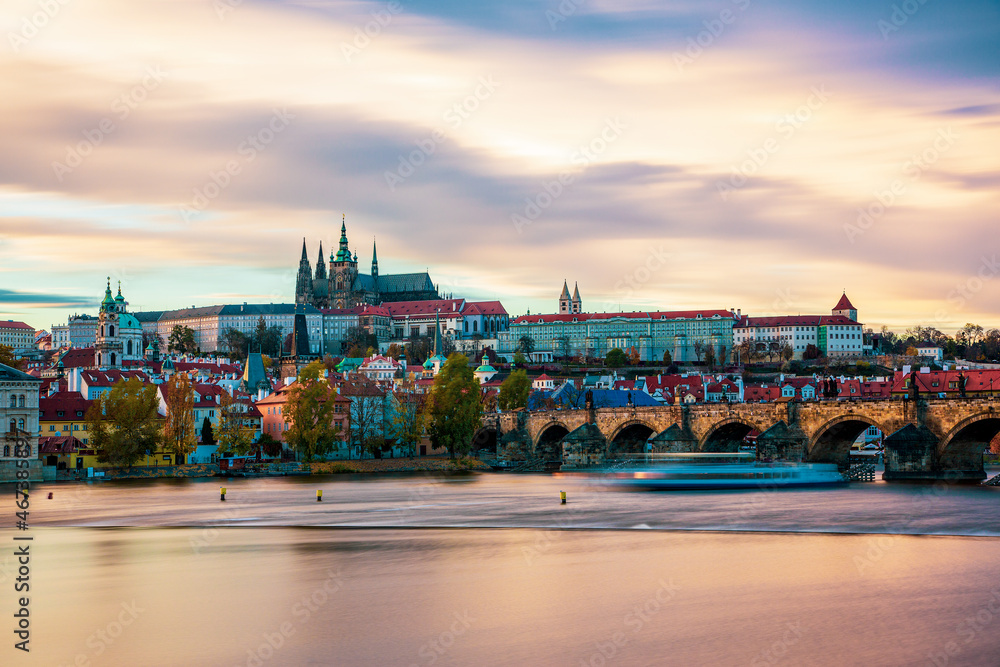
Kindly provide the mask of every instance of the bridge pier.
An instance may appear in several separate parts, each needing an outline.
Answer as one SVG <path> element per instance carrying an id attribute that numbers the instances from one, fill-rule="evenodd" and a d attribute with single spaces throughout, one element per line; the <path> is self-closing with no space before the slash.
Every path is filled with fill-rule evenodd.
<path id="1" fill-rule="evenodd" d="M 884 451 L 885 471 L 882 478 L 886 481 L 931 481 L 940 480 L 952 482 L 970 482 L 983 480 L 986 476 L 983 466 L 981 448 L 976 456 L 952 454 L 942 461 L 938 454 L 939 448 L 939 437 L 924 425 L 917 425 L 910 423 L 885 438 Z"/>
<path id="2" fill-rule="evenodd" d="M 808 442 L 808 438 L 802 430 L 796 425 L 789 426 L 782 420 L 757 437 L 757 459 L 765 461 L 779 461 L 800 462 L 804 460 Z"/>
<path id="3" fill-rule="evenodd" d="M 696 438 L 690 433 L 685 433 L 679 424 L 674 424 L 669 427 L 650 439 L 653 453 L 685 453 L 696 452 L 698 449 L 698 443 Z"/>
<path id="4" fill-rule="evenodd" d="M 585 467 L 604 464 L 606 457 L 608 442 L 600 430 L 594 423 L 585 423 L 564 437 L 561 444 L 561 457 L 563 465 L 569 467 Z"/>

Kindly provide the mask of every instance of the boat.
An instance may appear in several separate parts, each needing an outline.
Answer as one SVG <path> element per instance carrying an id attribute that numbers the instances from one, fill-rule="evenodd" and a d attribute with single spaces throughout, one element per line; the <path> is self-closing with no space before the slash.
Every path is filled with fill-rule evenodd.
<path id="1" fill-rule="evenodd" d="M 602 471 L 601 476 L 605 483 L 626 488 L 649 490 L 714 490 L 737 489 L 767 489 L 845 485 L 847 480 L 835 464 L 775 462 L 756 462 L 754 454 L 744 453 L 712 454 L 708 453 L 676 453 L 672 454 L 646 454 L 633 457 Z"/>

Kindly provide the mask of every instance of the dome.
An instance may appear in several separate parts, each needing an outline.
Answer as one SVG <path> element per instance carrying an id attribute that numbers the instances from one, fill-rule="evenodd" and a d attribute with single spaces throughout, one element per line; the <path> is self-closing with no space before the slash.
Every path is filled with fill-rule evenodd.
<path id="1" fill-rule="evenodd" d="M 127 313 L 121 313 L 118 318 L 119 322 L 119 327 L 122 329 L 141 329 L 141 325 L 135 317 Z"/>

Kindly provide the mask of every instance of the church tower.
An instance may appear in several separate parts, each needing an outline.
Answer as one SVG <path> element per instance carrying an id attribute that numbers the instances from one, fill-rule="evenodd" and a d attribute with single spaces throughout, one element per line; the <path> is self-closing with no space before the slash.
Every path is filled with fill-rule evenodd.
<path id="1" fill-rule="evenodd" d="M 582 303 L 578 288 L 578 284 L 575 282 L 574 291 L 571 304 L 571 310 L 573 314 L 582 313 Z"/>
<path id="2" fill-rule="evenodd" d="M 127 311 L 127 303 L 121 293 L 121 288 L 119 284 L 117 297 L 112 298 L 110 287 L 110 278 L 108 278 L 105 296 L 101 304 L 95 334 L 95 365 L 100 368 L 121 368 L 125 361 L 139 360 L 142 355 L 142 325 Z"/>
<path id="3" fill-rule="evenodd" d="M 319 244 L 319 251 L 315 273 L 315 278 L 318 280 L 327 280 L 327 269 L 323 254 L 322 240 Z"/>
<path id="4" fill-rule="evenodd" d="M 303 240 L 302 252 L 296 281 L 295 302 L 308 304 L 312 302 L 312 272 L 307 255 L 306 242 L 304 237 Z"/>
<path id="5" fill-rule="evenodd" d="M 358 274 L 356 257 L 352 256 L 346 234 L 346 215 L 342 221 L 341 237 L 338 250 L 331 262 L 330 269 L 330 296 L 331 306 L 337 308 L 350 308 L 356 305 L 352 290 Z"/>
<path id="6" fill-rule="evenodd" d="M 846 290 L 841 298 L 832 310 L 832 315 L 842 315 L 856 322 L 858 321 L 858 314 L 857 310 L 850 301 L 846 295 Z"/>
<path id="7" fill-rule="evenodd" d="M 571 299 L 566 280 L 564 280 L 564 286 L 559 299 L 559 314 L 569 314 L 571 311 Z"/>
<path id="8" fill-rule="evenodd" d="M 377 249 L 375 240 L 373 238 L 373 250 L 371 270 L 371 275 L 375 284 L 377 290 L 378 275 L 379 271 L 378 270 Z"/>

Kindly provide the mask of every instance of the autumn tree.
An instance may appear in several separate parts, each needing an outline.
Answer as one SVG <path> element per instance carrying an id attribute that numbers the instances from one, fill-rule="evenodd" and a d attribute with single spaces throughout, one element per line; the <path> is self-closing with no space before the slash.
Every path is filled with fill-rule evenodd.
<path id="1" fill-rule="evenodd" d="M 239 330 L 234 328 L 228 328 L 222 332 L 219 338 L 219 346 L 226 351 L 230 358 L 239 361 L 246 360 L 251 338 Z"/>
<path id="2" fill-rule="evenodd" d="M 526 408 L 531 387 L 531 383 L 526 371 L 522 369 L 518 369 L 509 375 L 502 383 L 499 391 L 498 404 L 501 410 L 513 410 L 519 408 Z"/>
<path id="3" fill-rule="evenodd" d="M 304 367 L 300 372 L 296 382 L 292 384 L 288 392 L 288 399 L 284 408 L 284 421 L 290 425 L 284 435 L 285 442 L 293 449 L 300 453 L 306 461 L 311 461 L 316 457 L 325 454 L 331 450 L 335 441 L 340 438 L 340 428 L 334 425 L 335 401 L 336 393 L 323 376 L 324 365 L 318 359 Z"/>
<path id="4" fill-rule="evenodd" d="M 424 434 L 424 410 L 425 406 L 424 396 L 410 392 L 401 392 L 396 395 L 397 403 L 397 408 L 392 419 L 392 424 L 396 437 L 401 444 L 409 449 L 411 457 L 414 453 L 415 447 L 421 440 Z"/>
<path id="5" fill-rule="evenodd" d="M 404 350 L 403 346 L 397 343 L 391 343 L 387 349 L 386 356 L 394 360 L 398 361 L 402 353 L 403 355 Z"/>
<path id="6" fill-rule="evenodd" d="M 779 351 L 779 356 L 781 360 L 787 361 L 791 359 L 794 355 L 794 351 L 791 345 L 786 341 L 782 345 Z"/>
<path id="7" fill-rule="evenodd" d="M 811 360 L 818 359 L 822 356 L 822 352 L 816 345 L 812 344 L 808 344 L 805 349 L 803 353 L 803 360 Z"/>
<path id="8" fill-rule="evenodd" d="M 631 346 L 628 351 L 628 357 L 630 365 L 638 365 L 640 362 L 640 356 L 638 351 L 635 346 Z"/>
<path id="9" fill-rule="evenodd" d="M 382 451 L 385 440 L 386 412 L 385 407 L 386 395 L 375 382 L 361 375 L 355 375 L 343 386 L 342 394 L 351 399 L 349 432 L 351 445 L 360 445 L 364 450 L 376 457 Z"/>
<path id="10" fill-rule="evenodd" d="M 176 373 L 169 378 L 163 387 L 164 398 L 167 405 L 167 414 L 164 426 L 164 439 L 165 449 L 172 453 L 175 464 L 182 464 L 187 456 L 194 452 L 197 444 L 196 430 L 193 407 L 195 402 L 194 390 L 187 373 Z"/>
<path id="11" fill-rule="evenodd" d="M 700 362 L 703 353 L 705 349 L 705 347 L 701 340 L 696 340 L 693 346 L 693 350 L 696 356 L 696 359 Z"/>
<path id="12" fill-rule="evenodd" d="M 428 398 L 428 430 L 432 443 L 436 446 L 445 446 L 453 459 L 456 454 L 466 454 L 469 450 L 472 438 L 479 427 L 481 418 L 480 387 L 466 356 L 456 353 L 450 356 L 435 378 L 432 390 Z"/>
<path id="13" fill-rule="evenodd" d="M 110 391 L 101 393 L 93 402 L 86 415 L 90 446 L 98 451 L 98 460 L 116 466 L 132 466 L 148 452 L 155 452 L 162 441 L 162 431 L 159 422 L 157 388 L 153 385 L 145 385 L 136 377 L 125 381 L 116 383 Z"/>
<path id="14" fill-rule="evenodd" d="M 665 350 L 663 355 L 662 362 L 663 364 L 668 366 L 673 363 L 671 354 L 670 354 L 669 350 Z"/>
<path id="15" fill-rule="evenodd" d="M 714 368 L 716 361 L 715 353 L 714 348 L 710 345 L 706 345 L 704 349 L 704 360 L 706 365 L 712 368 Z"/>
<path id="16" fill-rule="evenodd" d="M 223 391 L 221 396 L 219 426 L 218 433 L 219 450 L 240 456 L 249 454 L 252 448 L 253 433 L 251 429 L 246 426 L 247 414 L 250 408 L 244 403 L 237 400 L 227 391 Z"/>

